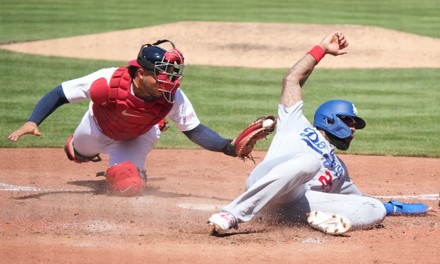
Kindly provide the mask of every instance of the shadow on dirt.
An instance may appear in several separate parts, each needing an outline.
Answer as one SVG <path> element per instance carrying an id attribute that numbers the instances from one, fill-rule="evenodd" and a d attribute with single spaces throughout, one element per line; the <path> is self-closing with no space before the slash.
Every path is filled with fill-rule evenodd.
<path id="1" fill-rule="evenodd" d="M 106 182 L 105 180 L 80 180 L 76 181 L 71 181 L 66 184 L 89 188 L 91 190 L 50 190 L 42 191 L 36 194 L 29 195 L 13 198 L 19 200 L 34 199 L 39 199 L 44 196 L 50 195 L 67 194 L 82 194 L 105 195 L 109 195 L 109 193 Z M 162 198 L 173 198 L 190 197 L 206 199 L 211 199 L 221 201 L 230 201 L 230 199 L 219 197 L 197 195 L 189 193 L 183 193 L 169 192 L 160 190 L 160 187 L 151 187 L 147 186 L 144 191 L 143 196 L 152 196 Z M 160 181 L 160 179 L 151 179 L 151 181 Z"/>
<path id="2" fill-rule="evenodd" d="M 67 182 L 67 184 L 72 185 L 90 188 L 92 190 L 88 191 L 91 192 L 96 195 L 99 195 L 108 194 L 107 185 L 105 180 L 93 181 L 95 180 L 85 180 L 81 181 L 80 180 L 76 181 L 73 181 Z"/>
<path id="3" fill-rule="evenodd" d="M 190 197 L 206 199 L 211 199 L 221 201 L 230 201 L 230 199 L 220 197 L 208 196 L 199 195 L 188 193 L 180 193 L 163 191 L 158 187 L 147 187 L 144 192 L 145 197 L 146 196 L 151 196 L 163 198 L 173 198 Z"/>
<path id="4" fill-rule="evenodd" d="M 107 189 L 105 180 L 101 180 L 97 181 L 88 180 L 86 181 L 75 181 L 67 182 L 67 184 L 72 185 L 86 187 L 90 188 L 90 190 L 53 190 L 43 191 L 39 193 L 30 195 L 23 196 L 15 198 L 13 198 L 18 200 L 35 199 L 39 199 L 44 196 L 50 195 L 65 194 L 86 194 L 103 195 L 107 195 Z"/>
<path id="5" fill-rule="evenodd" d="M 219 237 L 226 237 L 238 235 L 254 234 L 257 233 L 264 233 L 264 231 L 262 230 L 255 230 L 237 231 L 230 231 L 226 233 L 221 234 L 214 230 L 212 230 L 210 235 L 212 236 Z"/>
<path id="6" fill-rule="evenodd" d="M 14 199 L 18 200 L 35 199 L 39 199 L 44 196 L 50 195 L 63 194 L 69 193 L 76 194 L 87 193 L 91 193 L 91 191 L 50 191 L 48 192 L 40 193 L 36 194 L 23 196 L 15 198 Z"/>

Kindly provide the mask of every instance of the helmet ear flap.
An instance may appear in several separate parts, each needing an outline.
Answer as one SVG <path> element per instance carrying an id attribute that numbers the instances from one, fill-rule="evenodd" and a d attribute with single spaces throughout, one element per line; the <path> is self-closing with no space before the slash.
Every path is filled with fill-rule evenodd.
<path id="1" fill-rule="evenodd" d="M 352 132 L 350 128 L 335 114 L 333 114 L 317 112 L 315 116 L 314 126 L 319 128 L 329 133 L 338 138 L 342 139 L 350 137 L 352 134 Z"/>
<path id="2" fill-rule="evenodd" d="M 331 126 L 332 125 L 335 123 L 335 120 L 330 118 L 326 116 L 325 115 L 324 119 L 327 124 Z"/>

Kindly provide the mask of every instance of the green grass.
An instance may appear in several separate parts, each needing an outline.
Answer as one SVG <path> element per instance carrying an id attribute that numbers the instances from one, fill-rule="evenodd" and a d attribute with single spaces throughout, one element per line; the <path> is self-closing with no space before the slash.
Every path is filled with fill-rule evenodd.
<path id="1" fill-rule="evenodd" d="M 440 144 L 437 138 L 440 127 L 440 114 L 438 84 L 440 80 L 440 69 L 357 69 L 335 70 L 317 68 L 304 87 L 305 105 L 304 111 L 307 117 L 312 121 L 314 111 L 322 102 L 335 98 L 350 100 L 356 104 L 360 115 L 367 120 L 367 129 L 356 131 L 357 138 L 353 143 L 348 153 L 360 154 L 420 156 L 440 157 Z M 105 66 L 119 66 L 125 62 L 89 61 L 22 55 L 0 50 L 0 60 L 7 63 L 0 66 L 1 72 L 8 72 L 8 78 L 0 78 L 0 92 L 4 95 L 0 98 L 1 130 L 0 147 L 61 147 L 66 139 L 74 130 L 88 106 L 86 102 L 82 103 L 63 105 L 40 126 L 43 135 L 39 138 L 25 136 L 17 143 L 8 142 L 7 134 L 19 127 L 29 115 L 39 98 L 62 81 L 81 76 Z M 279 100 L 281 80 L 286 70 L 271 70 L 222 67 L 188 66 L 185 70 L 185 77 L 181 87 L 191 99 L 201 121 L 225 137 L 232 138 L 251 121 L 260 115 L 277 114 L 276 108 Z M 171 124 L 171 129 L 162 135 L 158 148 L 198 148 Z M 257 149 L 266 149 L 271 141 L 259 142 Z M 27 69 L 19 75 L 13 73 L 11 69 Z M 12 88 L 9 83 L 14 83 Z"/>
<path id="2" fill-rule="evenodd" d="M 27 0 L 19 1 L 3 0 L 0 12 L 0 43 L 5 43 L 53 38 L 135 28 L 181 21 L 208 21 L 371 25 L 440 38 L 440 6 L 437 0 L 423 0 L 419 1 L 401 0 L 382 1 L 340 0 L 329 2 L 324 0 L 306 1 L 227 0 L 197 1 L 191 0 L 155 2 L 151 1 L 129 0 L 124 2 L 112 0 L 63 0 Z M 363 154 L 440 157 L 440 145 L 438 141 L 440 113 L 438 84 L 440 80 L 440 69 L 367 69 L 331 70 L 318 68 L 309 79 L 304 90 L 306 115 L 312 120 L 314 111 L 323 101 L 335 98 L 346 99 L 355 102 L 362 117 L 368 121 L 366 129 L 356 132 L 357 137 L 348 153 Z M 127 62 L 92 61 L 24 55 L 0 50 L 0 147 L 62 147 L 66 138 L 72 133 L 88 106 L 87 102 L 62 106 L 41 125 L 42 137 L 25 136 L 17 143 L 8 142 L 7 135 L 24 122 L 41 96 L 63 81 L 81 76 L 103 67 L 123 65 Z M 275 114 L 280 92 L 281 80 L 286 70 L 268 70 L 221 67 L 188 66 L 185 70 L 185 76 L 182 86 L 194 105 L 200 120 L 224 136 L 232 138 L 251 121 L 260 115 Z M 163 134 L 158 148 L 198 148 L 171 124 L 171 130 Z M 258 144 L 257 149 L 267 149 L 269 140 Z"/>
<path id="3" fill-rule="evenodd" d="M 242 22 L 293 23 L 318 24 L 348 24 L 376 26 L 440 38 L 440 6 L 437 0 L 391 0 L 387 1 L 377 0 L 334 0 L 330 2 L 326 0 L 293 1 L 279 0 L 270 1 L 264 0 L 196 0 L 162 1 L 129 0 L 122 2 L 118 0 L 24 0 L 19 1 L 7 0 L 2 0 L 0 12 L 0 43 L 53 38 L 135 28 L 181 21 L 219 21 Z"/>
<path id="4" fill-rule="evenodd" d="M 371 69 L 369 70 L 320 70 L 315 72 L 311 79 L 306 85 L 305 94 L 315 95 L 327 89 L 336 93 L 329 95 L 324 93 L 325 97 L 330 99 L 331 97 L 345 99 L 355 103 L 361 116 L 367 120 L 367 128 L 357 131 L 356 138 L 351 147 L 349 153 L 355 153 L 385 155 L 428 156 L 440 157 L 440 143 L 435 142 L 440 128 L 438 121 L 440 117 L 440 108 L 437 103 L 440 97 L 437 87 L 440 80 L 440 69 Z M 317 107 L 313 106 L 311 111 Z"/>

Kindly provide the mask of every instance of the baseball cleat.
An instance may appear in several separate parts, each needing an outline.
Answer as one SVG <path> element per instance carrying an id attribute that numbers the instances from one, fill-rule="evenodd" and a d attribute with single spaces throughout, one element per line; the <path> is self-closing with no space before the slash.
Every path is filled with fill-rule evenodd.
<path id="1" fill-rule="evenodd" d="M 233 215 L 228 212 L 224 211 L 221 212 L 216 214 L 214 214 L 209 218 L 208 223 L 214 227 L 213 233 L 219 235 L 225 234 L 228 230 L 232 228 L 237 229 L 237 221 Z"/>
<path id="2" fill-rule="evenodd" d="M 348 231 L 351 227 L 351 223 L 346 217 L 338 215 L 332 215 L 324 213 L 320 211 L 313 211 L 306 214 L 309 225 L 313 228 L 321 231 L 327 234 L 334 235 L 340 235 Z"/>

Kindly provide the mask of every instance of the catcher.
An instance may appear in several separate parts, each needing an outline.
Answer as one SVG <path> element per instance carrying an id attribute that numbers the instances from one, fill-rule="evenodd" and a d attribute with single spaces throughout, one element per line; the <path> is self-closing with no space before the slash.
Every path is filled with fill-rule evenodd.
<path id="1" fill-rule="evenodd" d="M 256 141 L 264 136 L 265 129 L 257 128 L 262 119 L 251 127 L 258 131 L 250 133 L 248 128 L 245 136 L 240 136 L 234 141 L 222 137 L 214 131 L 200 122 L 190 101 L 180 87 L 183 76 L 184 62 L 184 55 L 170 40 L 160 40 L 154 43 L 142 45 L 136 59 L 128 62 L 128 66 L 101 69 L 83 77 L 63 82 L 41 98 L 28 119 L 21 127 L 7 137 L 12 141 L 18 141 L 20 137 L 27 134 L 41 136 L 39 125 L 60 106 L 85 100 L 91 100 L 89 107 L 75 131 L 66 141 L 65 152 L 68 158 L 76 163 L 101 162 L 100 153 L 109 154 L 109 163 L 105 174 L 109 189 L 113 194 L 123 196 L 133 196 L 142 194 L 147 178 L 145 165 L 147 156 L 159 140 L 161 131 L 168 129 L 167 119 L 171 120 L 189 139 L 205 149 L 243 158 L 251 158 L 251 152 Z M 172 48 L 167 50 L 160 46 L 170 44 Z"/>

